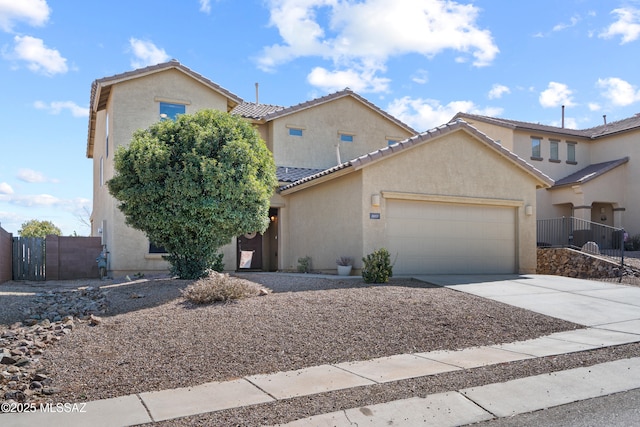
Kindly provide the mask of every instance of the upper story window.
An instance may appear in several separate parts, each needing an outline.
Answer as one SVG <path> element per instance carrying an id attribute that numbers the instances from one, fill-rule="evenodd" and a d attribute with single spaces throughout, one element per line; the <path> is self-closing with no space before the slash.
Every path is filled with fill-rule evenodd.
<path id="1" fill-rule="evenodd" d="M 183 104 L 177 104 L 164 102 L 160 102 L 160 120 L 175 120 L 178 114 L 185 114 L 186 110 L 186 106 Z"/>
<path id="2" fill-rule="evenodd" d="M 542 160 L 541 153 L 541 145 L 542 139 L 539 137 L 531 137 L 531 159 L 534 160 Z"/>
<path id="3" fill-rule="evenodd" d="M 387 143 L 388 145 L 392 145 L 397 143 L 400 141 L 392 139 L 387 139 Z"/>
<path id="4" fill-rule="evenodd" d="M 354 140 L 354 135 L 352 134 L 343 133 L 339 133 L 339 137 L 341 142 L 353 142 Z"/>
<path id="5" fill-rule="evenodd" d="M 576 159 L 576 145 L 578 145 L 574 142 L 567 142 L 567 161 L 565 162 L 572 164 L 577 164 Z"/>
<path id="6" fill-rule="evenodd" d="M 297 136 L 302 137 L 303 135 L 303 129 L 297 128 L 289 128 L 288 130 L 288 134 L 291 136 Z"/>
<path id="7" fill-rule="evenodd" d="M 550 154 L 549 161 L 554 162 L 559 162 L 559 141 L 557 140 L 550 140 Z"/>

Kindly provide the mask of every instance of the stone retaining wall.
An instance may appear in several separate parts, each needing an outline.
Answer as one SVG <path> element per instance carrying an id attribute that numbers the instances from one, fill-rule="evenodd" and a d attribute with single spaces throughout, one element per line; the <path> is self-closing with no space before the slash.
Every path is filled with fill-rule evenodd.
<path id="1" fill-rule="evenodd" d="M 578 278 L 612 278 L 619 277 L 620 271 L 620 265 L 600 257 L 587 254 L 577 250 L 565 248 L 538 248 L 537 253 L 537 274 L 542 274 L 555 275 Z"/>

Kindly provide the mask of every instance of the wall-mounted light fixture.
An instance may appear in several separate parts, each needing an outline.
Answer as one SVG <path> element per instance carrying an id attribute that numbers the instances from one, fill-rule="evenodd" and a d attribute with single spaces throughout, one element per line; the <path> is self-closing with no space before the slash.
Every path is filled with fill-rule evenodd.
<path id="1" fill-rule="evenodd" d="M 373 194 L 371 197 L 371 206 L 374 207 L 379 207 L 380 205 L 380 195 L 378 194 Z"/>
<path id="2" fill-rule="evenodd" d="M 533 207 L 530 205 L 526 205 L 525 208 L 525 213 L 528 217 L 529 216 L 533 215 Z"/>

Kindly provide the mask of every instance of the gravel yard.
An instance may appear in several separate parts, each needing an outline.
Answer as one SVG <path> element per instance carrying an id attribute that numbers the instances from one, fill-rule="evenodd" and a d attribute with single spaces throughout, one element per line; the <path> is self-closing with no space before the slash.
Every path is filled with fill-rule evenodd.
<path id="1" fill-rule="evenodd" d="M 574 324 L 452 290 L 409 280 L 393 279 L 387 285 L 368 285 L 359 280 L 326 279 L 312 275 L 242 274 L 243 278 L 271 289 L 273 293 L 232 303 L 196 306 L 186 302 L 179 292 L 191 282 L 158 278 L 103 286 L 110 307 L 98 326 L 79 325 L 67 336 L 44 352 L 40 362 L 58 392 L 48 400 L 52 402 L 78 402 L 233 379 L 247 375 L 297 369 L 321 364 L 370 359 L 395 354 L 461 348 L 523 340 L 579 327 Z M 362 387 L 164 422 L 158 425 L 261 425 L 287 421 L 315 414 L 483 384 L 638 355 L 640 345 L 627 345 L 594 351 L 524 361 L 368 387 Z M 28 298 L 22 298 L 12 304 L 14 310 Z M 0 316 L 0 325 L 10 323 Z"/>

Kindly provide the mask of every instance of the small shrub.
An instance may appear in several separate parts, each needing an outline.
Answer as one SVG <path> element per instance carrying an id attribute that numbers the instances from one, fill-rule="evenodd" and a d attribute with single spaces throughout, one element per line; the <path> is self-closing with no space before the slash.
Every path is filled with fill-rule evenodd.
<path id="1" fill-rule="evenodd" d="M 628 238 L 629 247 L 632 248 L 629 250 L 636 251 L 640 251 L 640 233 L 635 235 Z"/>
<path id="2" fill-rule="evenodd" d="M 298 272 L 305 273 L 309 273 L 311 270 L 311 258 L 310 256 L 306 256 L 298 259 L 298 264 L 297 268 Z"/>
<path id="3" fill-rule="evenodd" d="M 389 278 L 392 277 L 392 272 L 393 266 L 391 262 L 389 253 L 385 248 L 381 248 L 361 259 L 363 260 L 362 277 L 366 283 L 387 283 Z"/>
<path id="4" fill-rule="evenodd" d="M 336 259 L 336 264 L 342 266 L 349 266 L 353 264 L 353 258 L 351 257 L 346 256 L 342 256 Z"/>
<path id="5" fill-rule="evenodd" d="M 182 295 L 188 300 L 196 304 L 210 304 L 216 302 L 224 302 L 260 295 L 262 290 L 258 285 L 242 279 L 231 277 L 227 274 L 223 274 L 215 272 L 210 272 L 208 276 L 197 280 L 182 291 Z"/>

